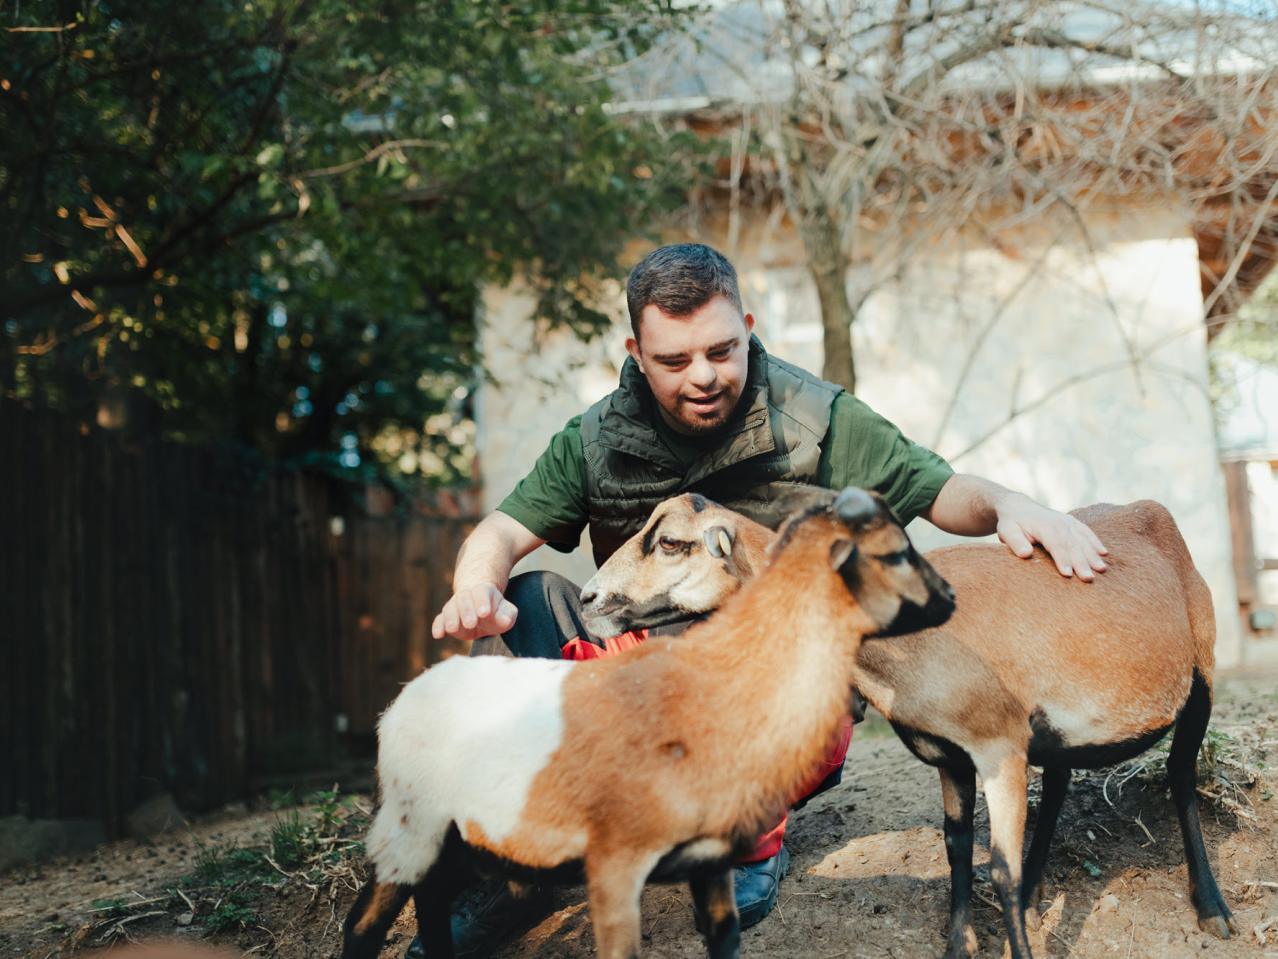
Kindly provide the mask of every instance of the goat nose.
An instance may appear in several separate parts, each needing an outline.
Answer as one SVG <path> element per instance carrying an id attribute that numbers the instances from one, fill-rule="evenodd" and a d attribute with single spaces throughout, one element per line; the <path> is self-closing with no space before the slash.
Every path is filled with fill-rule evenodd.
<path id="1" fill-rule="evenodd" d="M 873 518 L 877 511 L 877 505 L 874 499 L 865 491 L 859 488 L 850 487 L 843 490 L 837 497 L 833 505 L 835 515 L 846 524 L 853 525 L 861 525 Z"/>
<path id="2" fill-rule="evenodd" d="M 580 598 L 581 605 L 588 605 L 594 602 L 597 598 L 597 592 L 592 589 L 587 589 L 581 593 Z"/>

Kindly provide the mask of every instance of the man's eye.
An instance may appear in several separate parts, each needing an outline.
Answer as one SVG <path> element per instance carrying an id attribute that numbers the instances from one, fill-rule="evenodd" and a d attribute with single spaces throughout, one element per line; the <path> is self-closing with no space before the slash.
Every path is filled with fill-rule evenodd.
<path id="1" fill-rule="evenodd" d="M 667 553 L 672 553 L 679 552 L 682 548 L 684 544 L 680 541 L 672 538 L 663 536 L 658 539 L 658 544 L 663 551 Z"/>
<path id="2" fill-rule="evenodd" d="M 709 355 L 711 359 L 718 360 L 723 360 L 728 358 L 731 354 L 731 348 L 726 348 L 724 349 L 715 351 Z"/>

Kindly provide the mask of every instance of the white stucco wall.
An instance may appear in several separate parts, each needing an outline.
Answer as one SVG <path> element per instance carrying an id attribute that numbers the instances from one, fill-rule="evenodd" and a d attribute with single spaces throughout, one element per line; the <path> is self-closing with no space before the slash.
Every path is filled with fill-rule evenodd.
<path id="1" fill-rule="evenodd" d="M 1160 500 L 1174 513 L 1216 601 L 1221 664 L 1238 662 L 1240 645 L 1223 479 L 1219 470 L 1209 398 L 1197 250 L 1182 211 L 1163 206 L 1088 214 L 1086 222 L 1090 242 L 1039 233 L 1001 234 L 998 247 L 957 241 L 921 252 L 902 278 L 873 294 L 854 327 L 860 396 L 915 439 L 949 458 L 958 470 L 987 476 L 1062 510 L 1098 501 Z M 555 429 L 613 387 L 625 351 L 620 289 L 611 300 L 619 318 L 615 334 L 586 346 L 563 334 L 535 336 L 529 320 L 533 301 L 514 290 L 491 290 L 485 299 L 484 354 L 498 382 L 481 395 L 479 440 L 488 506 L 495 506 L 532 464 Z M 788 236 L 762 240 L 746 231 L 746 244 L 727 252 L 741 272 L 742 294 L 767 348 L 819 372 L 821 346 L 816 294 Z M 545 548 L 526 561 L 585 581 L 592 567 L 584 552 L 566 558 Z M 918 520 L 910 531 L 926 549 L 947 539 L 941 532 Z"/>

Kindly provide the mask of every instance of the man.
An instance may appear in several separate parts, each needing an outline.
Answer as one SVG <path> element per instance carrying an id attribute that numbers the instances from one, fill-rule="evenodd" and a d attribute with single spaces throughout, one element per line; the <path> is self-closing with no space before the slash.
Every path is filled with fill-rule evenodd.
<path id="1" fill-rule="evenodd" d="M 1029 558 L 1036 543 L 1047 549 L 1062 575 L 1089 581 L 1104 568 L 1104 546 L 1086 525 L 984 479 L 955 473 L 939 456 L 907 440 L 894 426 L 842 389 L 768 355 L 752 333 L 754 318 L 743 311 L 734 269 L 722 255 L 701 244 L 679 244 L 654 250 L 631 272 L 626 291 L 632 331 L 618 388 L 556 434 L 530 474 L 466 540 L 457 558 L 453 594 L 433 623 L 433 635 L 472 640 L 500 635 L 513 655 L 586 658 L 618 651 L 644 638 L 589 636 L 580 619 L 580 588 L 555 574 L 531 573 L 509 579 L 514 563 L 544 543 L 569 552 L 589 526 L 595 558 L 600 563 L 640 528 L 658 501 L 692 489 L 775 528 L 783 518 L 774 504 L 789 483 L 872 488 L 882 494 L 904 523 L 919 515 L 948 532 L 976 536 L 995 532 L 1016 555 Z M 758 922 L 772 907 L 788 864 L 783 822 L 760 841 L 753 856 L 736 870 L 736 894 L 743 928 Z M 460 954 L 536 911 L 543 901 L 503 902 L 501 895 L 453 923 Z M 847 745 L 846 736 L 814 780 L 835 783 Z"/>

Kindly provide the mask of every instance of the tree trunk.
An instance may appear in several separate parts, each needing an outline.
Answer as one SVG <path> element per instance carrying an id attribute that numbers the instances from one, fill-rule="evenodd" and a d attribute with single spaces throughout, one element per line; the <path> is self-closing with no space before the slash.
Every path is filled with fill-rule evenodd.
<path id="1" fill-rule="evenodd" d="M 839 217 L 851 215 L 827 200 L 815 166 L 817 162 L 799 136 L 801 126 L 796 105 L 791 127 L 782 131 L 772 142 L 783 192 L 794 222 L 798 224 L 808 261 L 808 266 L 817 288 L 823 329 L 823 378 L 854 393 L 856 381 L 851 328 L 856 312 L 847 295 L 846 282 L 848 259 L 844 252 Z"/>
<path id="2" fill-rule="evenodd" d="M 805 231 L 809 268 L 816 285 L 820 306 L 823 331 L 823 354 L 822 377 L 828 381 L 842 386 L 851 393 L 855 393 L 856 383 L 855 361 L 851 333 L 851 325 L 857 314 L 848 296 L 846 283 L 848 263 L 840 248 L 837 232 L 830 223 L 818 223 L 813 230 Z"/>

